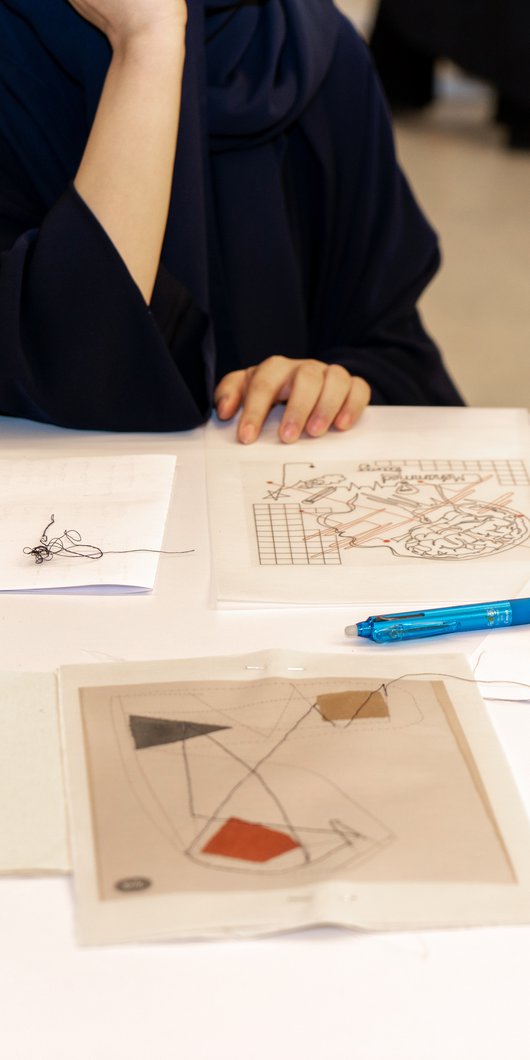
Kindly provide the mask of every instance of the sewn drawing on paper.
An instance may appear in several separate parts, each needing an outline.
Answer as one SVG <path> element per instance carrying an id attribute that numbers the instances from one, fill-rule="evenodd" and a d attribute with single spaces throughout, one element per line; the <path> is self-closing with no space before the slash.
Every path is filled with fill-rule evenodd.
<path id="1" fill-rule="evenodd" d="M 251 538 L 255 541 L 255 560 L 260 566 L 335 565 L 355 563 L 358 550 L 376 549 L 380 555 L 430 561 L 469 561 L 505 553 L 526 543 L 530 536 L 530 475 L 522 460 L 391 459 L 326 465 L 307 462 L 285 462 L 272 477 L 261 465 L 243 465 L 245 491 L 250 513 Z"/>
<path id="2" fill-rule="evenodd" d="M 293 680 L 269 678 L 247 681 L 191 682 L 81 689 L 81 706 L 100 899 L 126 900 L 139 891 L 160 894 L 185 891 L 290 886 L 331 878 L 383 881 L 427 879 L 509 881 L 513 875 L 485 795 L 477 781 L 443 681 L 418 680 L 385 681 L 331 678 Z"/>

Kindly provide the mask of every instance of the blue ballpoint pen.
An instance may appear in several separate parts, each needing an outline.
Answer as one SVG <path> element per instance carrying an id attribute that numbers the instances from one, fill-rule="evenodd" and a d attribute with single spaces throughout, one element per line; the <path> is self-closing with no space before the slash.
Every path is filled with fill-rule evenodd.
<path id="1" fill-rule="evenodd" d="M 348 636 L 361 636 L 383 644 L 399 641 L 473 630 L 490 629 L 522 624 L 530 624 L 530 598 L 518 599 L 430 609 L 401 613 L 371 616 L 366 620 L 346 627 L 345 632 Z"/>

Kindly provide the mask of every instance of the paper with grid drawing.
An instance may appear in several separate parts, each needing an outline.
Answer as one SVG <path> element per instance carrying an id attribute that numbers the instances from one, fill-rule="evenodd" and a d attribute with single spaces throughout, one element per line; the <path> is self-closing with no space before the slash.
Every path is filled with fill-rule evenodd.
<path id="1" fill-rule="evenodd" d="M 293 446 L 280 446 L 268 437 L 251 447 L 228 447 L 219 436 L 208 435 L 209 505 L 217 600 L 220 607 L 285 604 L 396 603 L 401 610 L 409 602 L 493 600 L 516 596 L 528 578 L 530 566 L 530 448 L 527 426 L 518 415 L 504 420 L 503 430 L 495 431 L 495 411 L 490 432 L 471 429 L 476 416 L 469 418 L 470 430 L 438 430 L 421 436 L 404 429 L 382 431 L 368 428 L 363 434 L 336 435 L 317 441 L 306 439 Z M 445 410 L 433 410 L 433 420 L 443 423 Z"/>

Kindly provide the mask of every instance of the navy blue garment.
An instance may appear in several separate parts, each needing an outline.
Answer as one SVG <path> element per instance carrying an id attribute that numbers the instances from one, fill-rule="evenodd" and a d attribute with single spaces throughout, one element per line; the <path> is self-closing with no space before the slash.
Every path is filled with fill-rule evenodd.
<path id="1" fill-rule="evenodd" d="M 527 0 L 422 0 L 421 5 L 415 0 L 380 0 L 377 10 L 377 18 L 399 32 L 403 39 L 428 55 L 449 58 L 473 75 L 492 82 L 500 92 L 521 107 L 530 108 L 530 5 Z"/>
<path id="2" fill-rule="evenodd" d="M 117 430 L 179 430 L 198 425 L 210 415 L 214 383 L 229 369 L 254 365 L 273 353 L 339 363 L 370 382 L 374 403 L 461 404 L 436 348 L 422 327 L 414 304 L 440 262 L 436 238 L 416 204 L 396 162 L 388 117 L 365 45 L 329 0 L 189 0 L 182 110 L 170 209 L 160 268 L 150 307 L 145 301 L 112 243 L 73 186 L 111 57 L 107 39 L 77 15 L 65 0 L 8 0 L 0 6 L 0 412 L 67 426 Z"/>

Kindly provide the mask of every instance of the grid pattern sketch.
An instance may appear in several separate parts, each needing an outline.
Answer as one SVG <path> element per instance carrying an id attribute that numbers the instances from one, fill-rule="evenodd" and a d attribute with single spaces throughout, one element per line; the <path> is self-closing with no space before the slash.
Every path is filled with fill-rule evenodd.
<path id="1" fill-rule="evenodd" d="M 407 460 L 392 460 L 391 464 L 398 468 L 419 470 L 426 473 L 455 473 L 474 472 L 484 474 L 494 474 L 499 485 L 513 485 L 526 486 L 530 485 L 530 477 L 526 465 L 522 460 L 514 459 L 462 459 L 409 459 Z"/>
<path id="2" fill-rule="evenodd" d="M 304 526 L 304 514 L 298 503 L 275 505 L 264 503 L 257 503 L 253 505 L 256 536 L 260 565 L 341 565 L 341 557 L 336 535 L 331 535 L 328 530 L 325 537 L 319 532 L 315 532 L 314 525 L 309 533 Z M 311 515 L 319 514 L 316 509 Z"/>

